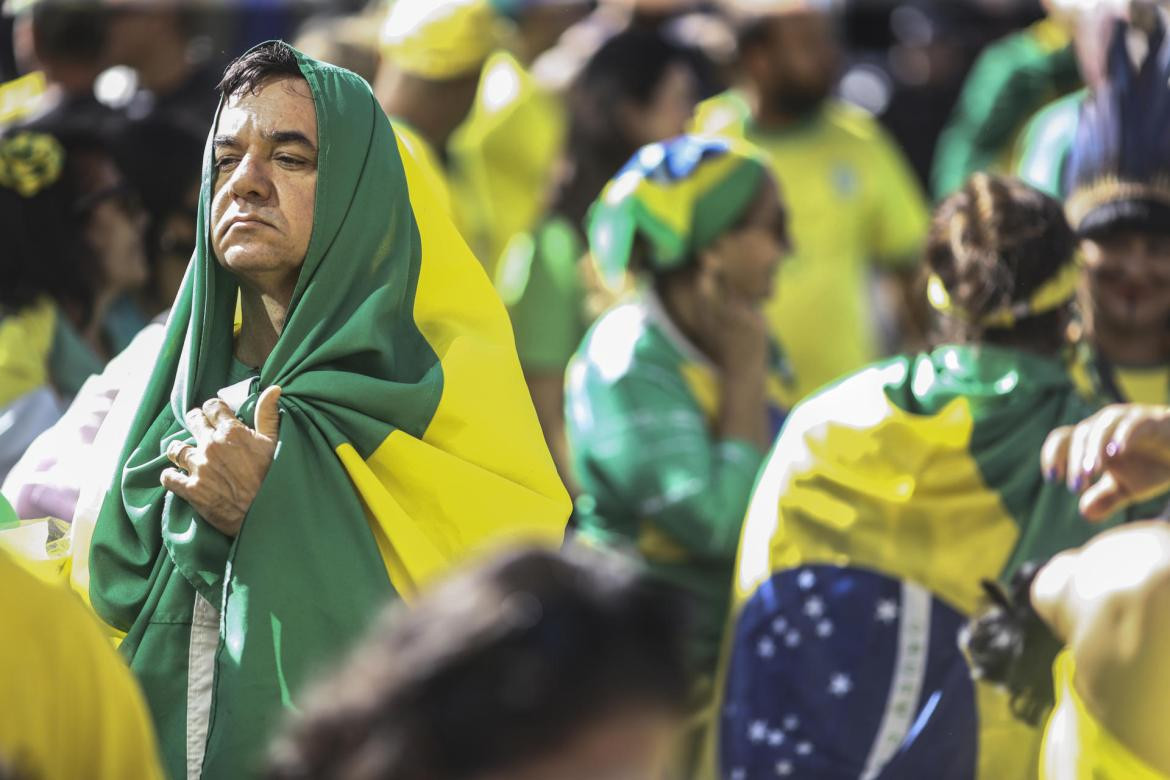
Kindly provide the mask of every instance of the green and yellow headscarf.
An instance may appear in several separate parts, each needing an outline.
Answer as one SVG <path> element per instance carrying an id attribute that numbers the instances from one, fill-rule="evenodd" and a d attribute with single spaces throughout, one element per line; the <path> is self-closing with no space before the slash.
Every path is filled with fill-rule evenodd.
<path id="1" fill-rule="evenodd" d="M 654 273 L 680 268 L 741 219 L 759 192 L 760 184 L 768 174 L 768 163 L 759 151 L 743 141 L 682 135 L 674 140 L 644 146 L 603 190 L 589 212 L 587 231 L 591 253 L 606 284 L 617 287 L 628 270 L 636 238 L 642 239 L 646 248 L 645 259 Z"/>

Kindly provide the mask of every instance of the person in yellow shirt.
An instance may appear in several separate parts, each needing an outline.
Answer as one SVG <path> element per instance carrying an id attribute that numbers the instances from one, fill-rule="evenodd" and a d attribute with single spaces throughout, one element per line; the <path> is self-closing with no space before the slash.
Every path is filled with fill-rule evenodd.
<path id="1" fill-rule="evenodd" d="M 892 272 L 905 294 L 915 288 L 919 256 L 928 226 L 928 213 L 921 189 L 899 149 L 871 116 L 831 98 L 840 59 L 830 14 L 814 0 L 724 0 L 738 31 L 741 86 L 701 105 L 694 124 L 697 132 L 744 137 L 767 152 L 784 191 L 791 194 L 791 222 L 795 253 L 784 269 L 767 312 L 773 331 L 788 355 L 801 396 L 876 359 L 882 351 L 868 281 L 872 267 Z M 906 317 L 901 325 L 906 336 L 919 330 L 919 317 Z M 921 312 L 907 304 L 903 314 Z"/>
<path id="2" fill-rule="evenodd" d="M 563 32 L 587 15 L 592 5 L 588 0 L 489 0 L 496 15 L 499 47 L 490 56 L 482 68 L 477 95 L 467 120 L 453 133 L 449 147 L 455 206 L 465 239 L 492 276 L 498 259 L 514 235 L 533 229 L 547 206 L 556 166 L 566 141 L 568 120 L 561 92 L 534 66 L 538 59 L 558 42 Z"/>
<path id="3" fill-rule="evenodd" d="M 512 234 L 530 228 L 544 204 L 552 169 L 564 141 L 565 120 L 559 98 L 541 86 L 528 70 L 532 60 L 556 42 L 562 33 L 589 10 L 586 0 L 395 0 L 381 30 L 382 56 L 373 90 L 393 124 L 406 151 L 422 164 L 432 185 L 453 216 L 461 233 L 489 271 Z"/>
<path id="4" fill-rule="evenodd" d="M 130 672 L 79 599 L 65 588 L 47 584 L 22 568 L 0 548 L 0 592 L 5 600 L 0 616 L 0 714 L 0 772 L 40 780 L 73 780 L 81 777 L 102 780 L 163 778 L 152 728 L 141 693 Z M 17 521 L 12 507 L 0 496 L 0 529 Z"/>
<path id="5" fill-rule="evenodd" d="M 453 203 L 446 168 L 446 149 L 453 133 L 467 117 L 475 100 L 482 66 L 494 48 L 492 32 L 494 13 L 487 0 L 396 0 L 389 10 L 381 31 L 382 57 L 373 86 L 375 96 L 390 119 L 401 146 L 420 165 L 424 178 L 449 214 L 453 214 Z"/>

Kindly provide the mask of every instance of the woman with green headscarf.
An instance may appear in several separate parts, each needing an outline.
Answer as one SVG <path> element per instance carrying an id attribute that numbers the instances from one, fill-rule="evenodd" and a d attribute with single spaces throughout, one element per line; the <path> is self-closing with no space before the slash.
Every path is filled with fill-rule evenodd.
<path id="1" fill-rule="evenodd" d="M 520 538 L 557 544 L 569 508 L 527 397 L 504 310 L 411 157 L 404 153 L 365 81 L 276 42 L 261 45 L 231 65 L 221 85 L 223 97 L 205 156 L 196 250 L 169 321 L 161 352 L 124 437 L 117 468 L 95 519 L 75 519 L 72 579 L 115 633 L 151 705 L 168 773 L 175 777 L 239 777 L 253 774 L 272 729 L 307 679 L 347 647 L 388 599 L 410 599 L 424 584 L 486 546 Z"/>
<path id="2" fill-rule="evenodd" d="M 616 285 L 630 271 L 638 281 L 636 293 L 604 314 L 590 330 L 569 366 L 566 402 L 567 428 L 574 471 L 583 491 L 578 505 L 581 535 L 591 543 L 627 549 L 642 560 L 650 573 L 688 592 L 695 605 L 696 631 L 692 656 L 696 673 L 709 673 L 714 667 L 730 596 L 730 578 L 742 520 L 756 472 L 782 420 L 786 386 L 759 307 L 770 297 L 776 272 L 788 248 L 786 217 L 779 192 L 766 163 L 752 147 L 735 142 L 685 136 L 642 148 L 604 190 L 590 212 L 588 232 L 591 251 L 603 278 Z"/>

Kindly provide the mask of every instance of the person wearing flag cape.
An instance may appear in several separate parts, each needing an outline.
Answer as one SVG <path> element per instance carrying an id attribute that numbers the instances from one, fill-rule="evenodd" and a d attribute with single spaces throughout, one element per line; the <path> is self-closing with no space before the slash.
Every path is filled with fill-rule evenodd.
<path id="1" fill-rule="evenodd" d="M 115 471 L 95 517 L 74 524 L 72 579 L 113 633 L 144 689 L 157 728 L 166 770 L 173 777 L 238 777 L 256 773 L 270 733 L 308 679 L 339 656 L 386 601 L 411 598 L 425 583 L 485 546 L 520 540 L 559 544 L 570 509 L 527 396 L 503 307 L 363 81 L 351 72 L 309 59 L 280 41 L 260 45 L 230 65 L 220 87 L 223 97 L 205 154 L 196 250 L 173 309 L 159 355 L 125 432 Z"/>
<path id="2" fill-rule="evenodd" d="M 1123 518 L 1114 514 L 1097 527 L 1079 517 L 1076 497 L 1041 472 L 1038 455 L 1050 430 L 1086 417 L 1094 409 L 1078 395 L 1061 355 L 1079 272 L 1074 260 L 1075 239 L 1058 202 L 1018 181 L 979 173 L 937 209 L 928 243 L 929 301 L 940 314 L 941 345 L 927 353 L 891 358 L 845 378 L 795 407 L 761 472 L 745 520 L 735 575 L 731 634 L 725 659 L 718 759 L 723 778 L 763 776 L 898 778 L 910 777 L 1003 778 L 1033 776 L 1040 732 L 1013 720 L 1005 695 L 973 681 L 957 642 L 959 630 L 984 599 L 980 580 L 1010 577 L 1019 565 L 1077 545 Z"/>

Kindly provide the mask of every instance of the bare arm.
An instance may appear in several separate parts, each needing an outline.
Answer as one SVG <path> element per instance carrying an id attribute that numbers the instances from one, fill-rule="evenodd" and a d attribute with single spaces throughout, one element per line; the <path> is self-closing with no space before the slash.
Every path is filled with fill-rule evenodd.
<path id="1" fill-rule="evenodd" d="M 578 495 L 580 491 L 573 478 L 571 461 L 566 437 L 564 411 L 564 378 L 561 372 L 526 372 L 525 377 L 547 445 L 552 455 L 562 481 L 572 496 Z"/>
<path id="2" fill-rule="evenodd" d="M 1099 536 L 1079 550 L 1066 552 L 1053 559 L 1038 575 L 1032 587 L 1032 601 L 1038 612 L 1066 642 L 1076 664 L 1075 685 L 1086 706 L 1110 733 L 1157 770 L 1170 774 L 1170 740 L 1166 740 L 1166 725 L 1170 720 L 1170 613 L 1170 525 L 1153 521 L 1114 529 Z"/>

